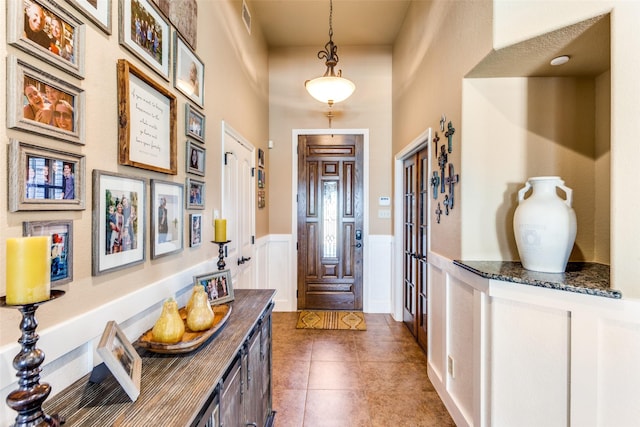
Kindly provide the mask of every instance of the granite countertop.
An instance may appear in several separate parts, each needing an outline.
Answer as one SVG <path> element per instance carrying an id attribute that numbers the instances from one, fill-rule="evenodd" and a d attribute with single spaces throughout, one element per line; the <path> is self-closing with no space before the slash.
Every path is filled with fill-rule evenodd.
<path id="1" fill-rule="evenodd" d="M 485 278 L 572 292 L 618 299 L 622 298 L 621 292 L 610 288 L 610 267 L 604 264 L 580 262 L 569 262 L 564 273 L 544 273 L 524 269 L 520 262 L 508 261 L 470 261 L 454 260 L 454 264 Z"/>

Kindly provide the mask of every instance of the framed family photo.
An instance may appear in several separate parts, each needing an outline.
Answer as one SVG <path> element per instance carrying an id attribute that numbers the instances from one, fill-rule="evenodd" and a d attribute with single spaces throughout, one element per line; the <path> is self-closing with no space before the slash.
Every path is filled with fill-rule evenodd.
<path id="1" fill-rule="evenodd" d="M 205 132 L 205 116 L 201 113 L 195 109 L 187 102 L 185 105 L 185 135 L 200 142 L 205 142 L 204 138 Z"/>
<path id="2" fill-rule="evenodd" d="M 181 92 L 200 107 L 204 107 L 204 64 L 200 59 L 189 47 L 176 32 L 174 36 L 174 86 Z"/>
<path id="3" fill-rule="evenodd" d="M 166 80 L 169 81 L 170 69 L 170 59 L 171 29 L 169 23 L 156 8 L 148 0 L 119 0 L 120 27 L 119 36 L 119 42 L 142 61 Z"/>
<path id="4" fill-rule="evenodd" d="M 205 175 L 205 148 L 188 140 L 186 146 L 186 156 L 187 162 L 186 166 L 187 172 L 198 175 L 203 176 Z"/>
<path id="5" fill-rule="evenodd" d="M 93 170 L 93 223 L 92 272 L 94 276 L 132 266 L 141 263 L 145 260 L 145 236 L 147 212 L 146 205 L 146 179 L 97 170 Z"/>
<path id="6" fill-rule="evenodd" d="M 177 103 L 175 95 L 149 78 L 141 70 L 122 58 L 118 63 L 119 163 L 140 168 L 173 175 L 177 174 L 177 156 L 176 127 Z"/>
<path id="7" fill-rule="evenodd" d="M 111 0 L 66 0 L 71 4 L 88 18 L 105 33 L 110 35 L 112 33 L 111 16 Z"/>
<path id="8" fill-rule="evenodd" d="M 9 211 L 81 210 L 85 209 L 85 156 L 73 153 L 42 147 L 29 143 L 11 139 L 9 146 L 9 176 L 13 177 L 9 182 Z"/>
<path id="9" fill-rule="evenodd" d="M 190 240 L 190 247 L 196 247 L 201 245 L 202 241 L 202 214 L 190 214 L 189 219 L 190 217 L 190 226 L 189 230 L 190 230 L 189 236 Z"/>
<path id="10" fill-rule="evenodd" d="M 188 177 L 186 181 L 186 186 L 188 194 L 187 203 L 186 202 L 187 209 L 204 209 L 204 200 L 205 182 Z"/>
<path id="11" fill-rule="evenodd" d="M 184 221 L 184 185 L 176 183 L 151 179 L 151 259 L 182 251 L 183 247 Z"/>
<path id="12" fill-rule="evenodd" d="M 264 168 L 265 164 L 265 154 L 264 150 L 260 149 L 258 149 L 258 167 L 260 168 Z"/>
<path id="13" fill-rule="evenodd" d="M 212 273 L 196 276 L 194 278 L 194 286 L 199 285 L 203 286 L 208 295 L 209 302 L 213 305 L 230 302 L 234 300 L 234 293 L 231 281 L 231 275 L 230 270 L 223 270 Z"/>
<path id="14" fill-rule="evenodd" d="M 142 360 L 124 333 L 115 321 L 111 320 L 107 324 L 97 347 L 97 351 L 107 367 L 127 394 L 132 401 L 136 401 L 140 393 L 141 376 Z"/>
<path id="15" fill-rule="evenodd" d="M 85 25 L 52 1 L 46 0 L 9 0 L 7 4 L 7 31 L 8 43 L 40 59 L 79 78 L 84 78 L 85 74 L 84 66 L 85 46 Z"/>
<path id="16" fill-rule="evenodd" d="M 78 144 L 84 144 L 85 118 L 85 94 L 83 90 L 43 72 L 10 54 L 7 58 L 7 122 L 9 128 L 22 130 Z"/>
<path id="17" fill-rule="evenodd" d="M 23 236 L 51 236 L 51 271 L 50 280 L 52 286 L 68 283 L 73 280 L 73 225 L 71 220 L 58 220 L 54 221 L 33 221 L 23 222 Z"/>

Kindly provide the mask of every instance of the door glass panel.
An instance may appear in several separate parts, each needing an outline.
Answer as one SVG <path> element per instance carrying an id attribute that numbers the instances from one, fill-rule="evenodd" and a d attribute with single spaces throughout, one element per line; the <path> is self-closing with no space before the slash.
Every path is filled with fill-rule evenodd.
<path id="1" fill-rule="evenodd" d="M 323 217 L 323 257 L 337 257 L 337 216 L 338 212 L 337 181 L 324 181 L 323 184 L 322 195 Z"/>

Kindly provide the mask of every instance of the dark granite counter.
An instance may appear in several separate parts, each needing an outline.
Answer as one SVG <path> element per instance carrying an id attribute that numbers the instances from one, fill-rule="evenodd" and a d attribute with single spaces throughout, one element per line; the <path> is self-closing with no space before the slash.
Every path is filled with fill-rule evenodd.
<path id="1" fill-rule="evenodd" d="M 524 269 L 520 262 L 504 261 L 468 261 L 454 260 L 454 264 L 485 278 L 541 287 L 584 294 L 618 299 L 622 298 L 621 292 L 610 288 L 610 266 L 596 263 L 574 262 L 568 263 L 565 273 L 543 273 Z"/>

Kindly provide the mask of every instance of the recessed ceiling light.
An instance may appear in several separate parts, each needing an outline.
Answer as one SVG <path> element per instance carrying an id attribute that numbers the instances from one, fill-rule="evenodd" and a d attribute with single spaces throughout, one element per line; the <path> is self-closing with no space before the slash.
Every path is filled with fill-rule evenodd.
<path id="1" fill-rule="evenodd" d="M 570 60 L 570 57 L 566 55 L 562 55 L 564 56 L 559 56 L 555 58 L 554 58 L 550 61 L 550 65 L 555 66 L 562 65 L 566 63 Z"/>

